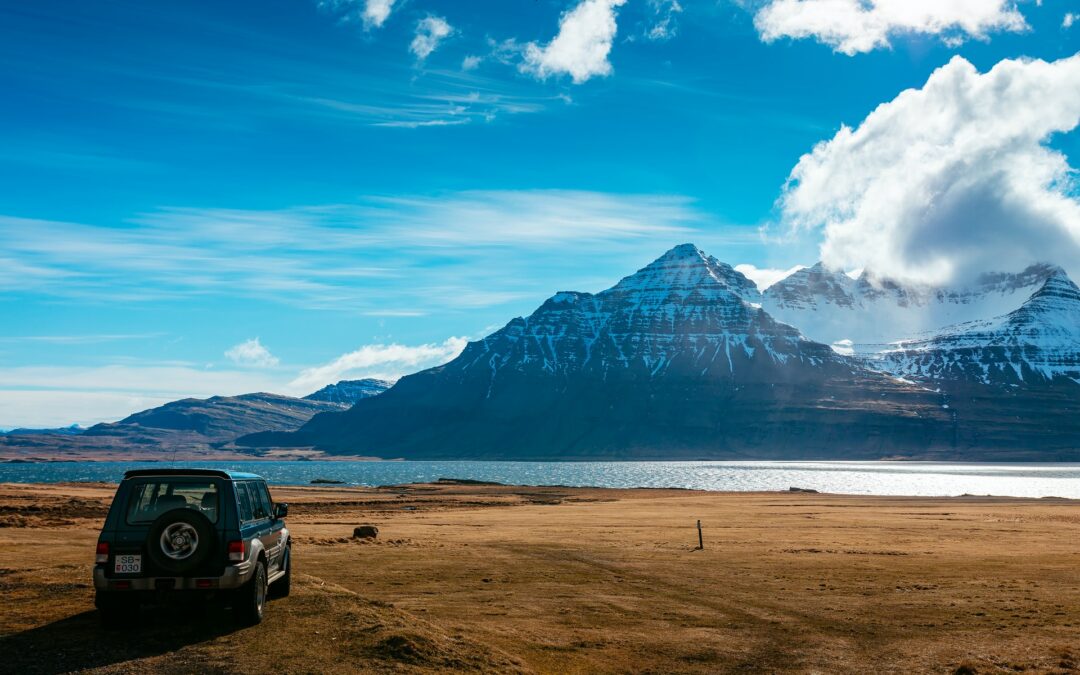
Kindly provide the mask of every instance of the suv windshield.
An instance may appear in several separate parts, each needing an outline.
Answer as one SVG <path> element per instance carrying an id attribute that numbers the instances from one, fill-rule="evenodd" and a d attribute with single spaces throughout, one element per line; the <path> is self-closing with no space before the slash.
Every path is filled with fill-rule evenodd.
<path id="1" fill-rule="evenodd" d="M 127 523 L 132 524 L 150 523 L 165 512 L 179 508 L 187 508 L 201 512 L 212 523 L 216 523 L 219 506 L 219 490 L 216 482 L 207 480 L 200 481 L 183 478 L 161 477 L 141 481 L 132 488 L 127 515 Z"/>

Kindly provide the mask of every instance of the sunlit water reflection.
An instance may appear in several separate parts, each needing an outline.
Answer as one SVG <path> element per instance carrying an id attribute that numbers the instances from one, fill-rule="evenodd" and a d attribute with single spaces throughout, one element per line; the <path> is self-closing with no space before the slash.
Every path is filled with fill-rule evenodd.
<path id="1" fill-rule="evenodd" d="M 670 487 L 728 491 L 772 491 L 798 487 L 833 493 L 936 496 L 968 494 L 1034 497 L 1054 496 L 1080 498 L 1080 464 L 1045 463 L 981 464 L 870 462 L 487 462 L 456 461 L 412 462 L 307 462 L 184 462 L 166 463 L 106 462 L 19 464 L 0 464 L 0 482 L 118 481 L 126 469 L 168 466 L 226 468 L 257 473 L 278 484 L 306 484 L 317 478 L 339 480 L 349 484 L 371 486 L 430 481 L 443 477 L 481 480 L 513 484 L 618 487 Z"/>

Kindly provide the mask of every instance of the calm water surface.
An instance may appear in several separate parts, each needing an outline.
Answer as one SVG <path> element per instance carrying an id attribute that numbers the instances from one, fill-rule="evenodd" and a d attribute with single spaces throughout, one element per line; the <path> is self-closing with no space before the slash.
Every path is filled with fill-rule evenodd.
<path id="1" fill-rule="evenodd" d="M 351 485 L 374 486 L 430 481 L 440 478 L 462 478 L 514 484 L 613 487 L 670 487 L 728 491 L 785 490 L 792 486 L 834 493 L 935 496 L 969 494 L 1029 497 L 1054 496 L 1080 498 L 1080 464 L 1046 463 L 989 464 L 862 462 L 482 462 L 459 461 L 403 462 L 240 461 L 236 462 L 177 462 L 173 463 L 99 462 L 22 464 L 0 464 L 0 482 L 118 481 L 126 469 L 168 466 L 222 468 L 258 473 L 275 484 L 306 484 L 318 478 L 339 480 Z"/>

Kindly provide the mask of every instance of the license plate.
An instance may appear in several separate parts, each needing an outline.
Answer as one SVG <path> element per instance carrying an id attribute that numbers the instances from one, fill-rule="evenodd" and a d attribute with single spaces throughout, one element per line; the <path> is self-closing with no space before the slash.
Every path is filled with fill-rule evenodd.
<path id="1" fill-rule="evenodd" d="M 116 555 L 114 562 L 114 573 L 123 574 L 141 573 L 141 555 Z"/>

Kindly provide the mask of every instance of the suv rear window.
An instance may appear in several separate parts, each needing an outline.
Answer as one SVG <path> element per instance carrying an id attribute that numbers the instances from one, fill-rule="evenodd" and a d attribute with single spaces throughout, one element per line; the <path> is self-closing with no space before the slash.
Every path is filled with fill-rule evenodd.
<path id="1" fill-rule="evenodd" d="M 150 479 L 140 482 L 133 487 L 128 501 L 127 522 L 131 524 L 143 524 L 152 522 L 163 513 L 178 508 L 187 508 L 201 512 L 212 523 L 216 523 L 220 504 L 218 485 L 213 481 L 195 481 L 179 478 Z"/>

